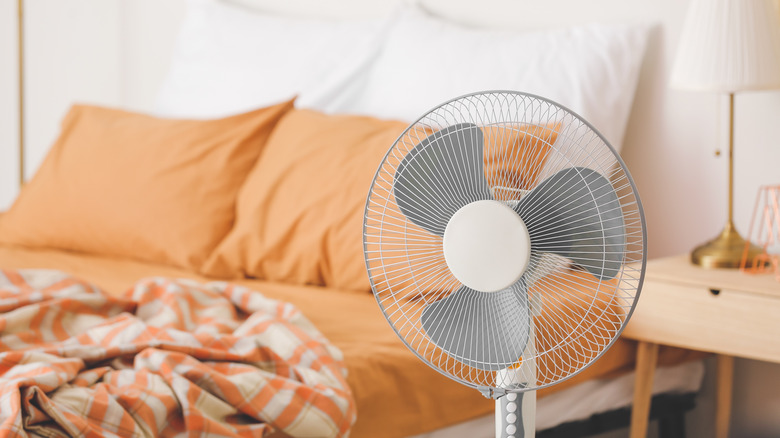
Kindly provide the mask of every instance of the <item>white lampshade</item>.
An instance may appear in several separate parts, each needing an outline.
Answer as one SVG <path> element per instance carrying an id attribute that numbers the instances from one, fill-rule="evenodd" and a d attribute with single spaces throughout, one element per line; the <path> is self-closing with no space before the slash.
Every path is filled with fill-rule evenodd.
<path id="1" fill-rule="evenodd" d="M 775 0 L 692 0 L 686 18 L 671 78 L 671 87 L 681 89 L 732 93 L 738 91 L 780 88 L 780 11 Z"/>

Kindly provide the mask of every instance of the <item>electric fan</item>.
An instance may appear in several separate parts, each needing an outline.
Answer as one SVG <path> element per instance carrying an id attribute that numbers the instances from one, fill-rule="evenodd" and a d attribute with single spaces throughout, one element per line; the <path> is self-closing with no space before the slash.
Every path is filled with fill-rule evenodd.
<path id="1" fill-rule="evenodd" d="M 582 371 L 609 348 L 629 320 L 641 288 L 646 260 L 644 216 L 635 186 L 620 156 L 593 127 L 576 114 L 550 100 L 518 91 L 475 92 L 435 107 L 406 129 L 386 154 L 372 182 L 364 215 L 363 238 L 366 265 L 376 300 L 392 328 L 413 353 L 435 370 L 496 400 L 496 432 L 499 437 L 534 436 L 535 390 L 556 384 Z"/>

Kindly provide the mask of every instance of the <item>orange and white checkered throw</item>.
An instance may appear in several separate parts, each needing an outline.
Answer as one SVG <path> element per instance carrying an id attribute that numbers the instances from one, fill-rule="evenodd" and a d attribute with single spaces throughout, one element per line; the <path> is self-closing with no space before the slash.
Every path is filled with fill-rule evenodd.
<path id="1" fill-rule="evenodd" d="M 0 436 L 85 436 L 150 437 L 154 436 L 257 437 L 278 429 L 294 437 L 346 437 L 356 417 L 355 403 L 346 383 L 341 353 L 291 304 L 275 301 L 247 288 L 222 282 L 199 284 L 191 281 L 154 278 L 139 281 L 121 297 L 111 297 L 94 286 L 57 271 L 41 270 L 0 271 Z"/>

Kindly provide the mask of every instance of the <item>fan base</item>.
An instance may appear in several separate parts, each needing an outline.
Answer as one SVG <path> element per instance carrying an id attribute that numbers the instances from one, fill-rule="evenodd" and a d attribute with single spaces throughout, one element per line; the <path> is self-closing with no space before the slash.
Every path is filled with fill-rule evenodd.
<path id="1" fill-rule="evenodd" d="M 731 223 L 727 223 L 725 227 L 719 236 L 712 240 L 695 248 L 691 255 L 691 263 L 707 269 L 718 269 L 722 268 L 731 269 L 736 269 L 740 267 L 743 256 L 746 250 L 746 241 Z M 752 266 L 754 258 L 762 252 L 760 248 L 751 243 L 747 249 L 747 255 L 746 266 Z"/>

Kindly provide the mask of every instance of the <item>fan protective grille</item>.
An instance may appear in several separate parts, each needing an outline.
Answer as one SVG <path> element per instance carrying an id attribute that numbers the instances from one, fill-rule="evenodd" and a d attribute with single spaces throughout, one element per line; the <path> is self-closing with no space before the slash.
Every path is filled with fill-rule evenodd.
<path id="1" fill-rule="evenodd" d="M 403 342 L 428 365 L 456 381 L 480 389 L 501 388 L 515 391 L 534 390 L 560 382 L 583 370 L 605 352 L 625 326 L 637 300 L 644 272 L 646 230 L 641 204 L 633 182 L 619 155 L 593 127 L 566 108 L 540 97 L 518 92 L 505 91 L 476 93 L 460 97 L 431 110 L 412 125 L 394 143 L 380 165 L 369 192 L 364 219 L 364 252 L 374 295 L 384 315 Z M 495 295 L 466 288 L 449 272 L 443 253 L 441 234 L 410 220 L 399 205 L 394 191 L 398 169 L 410 153 L 425 153 L 425 139 L 443 129 L 464 123 L 479 126 L 484 141 L 482 170 L 492 198 L 513 207 L 542 182 L 566 169 L 589 169 L 604 177 L 618 198 L 615 207 L 623 221 L 623 244 L 621 253 L 608 255 L 619 262 L 615 274 L 602 279 L 585 269 L 589 255 L 576 264 L 559 254 L 539 250 L 544 231 L 532 241 L 529 268 L 517 286 Z M 480 333 L 481 346 L 473 339 L 457 340 L 463 347 L 456 352 L 442 343 L 455 324 L 480 324 L 479 318 L 501 320 L 502 332 Z M 457 293 L 462 319 L 438 322 L 434 329 L 422 327 L 425 308 Z M 474 202 L 485 198 L 471 182 L 475 175 L 435 175 L 437 183 L 448 186 L 448 190 Z M 526 216 L 532 216 L 565 196 L 594 196 L 590 193 L 552 193 L 535 199 Z M 419 208 L 436 220 L 452 216 L 452 209 L 442 208 L 424 195 L 416 200 Z M 506 314 L 513 307 L 504 301 L 522 297 L 530 315 Z M 508 347 L 530 331 L 532 337 L 519 357 Z M 497 357 L 494 363 L 476 363 L 467 357 L 476 348 L 484 352 L 480 357 Z M 550 238 L 585 245 L 576 233 L 556 234 Z M 469 316 L 473 309 L 480 309 L 478 318 Z M 441 332 L 436 343 L 431 332 Z"/>

